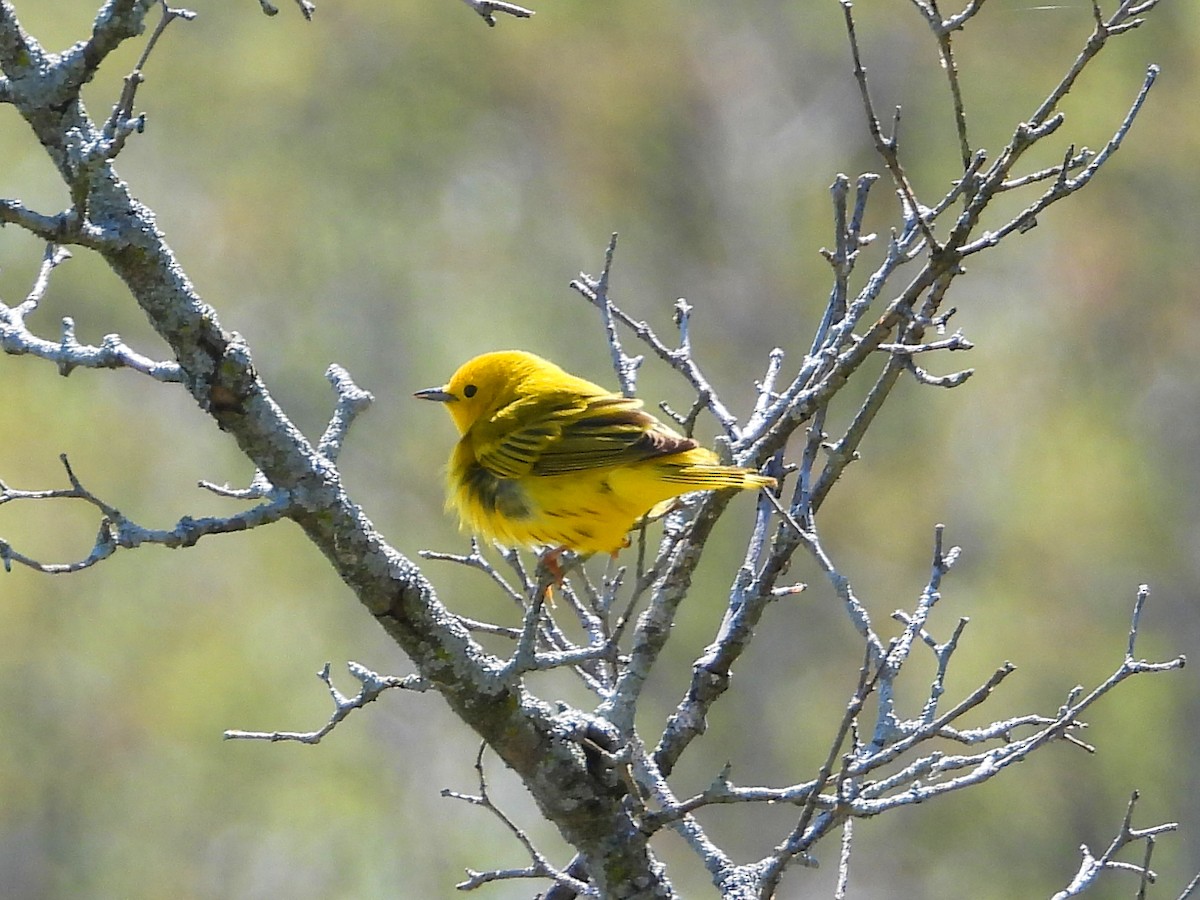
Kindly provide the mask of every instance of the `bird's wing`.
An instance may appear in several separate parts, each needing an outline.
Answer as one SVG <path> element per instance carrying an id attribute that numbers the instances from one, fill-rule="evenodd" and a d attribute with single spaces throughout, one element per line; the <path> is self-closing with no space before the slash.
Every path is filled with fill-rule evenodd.
<path id="1" fill-rule="evenodd" d="M 559 439 L 546 447 L 534 467 L 535 474 L 552 475 L 594 468 L 622 465 L 652 458 L 684 452 L 698 446 L 695 441 L 673 432 L 641 408 L 641 401 L 622 397 L 595 398 L 582 413 L 572 417 L 564 425 Z"/>
<path id="2" fill-rule="evenodd" d="M 585 408 L 587 400 L 576 394 L 549 394 L 541 391 L 537 396 L 522 396 L 505 405 L 489 418 L 473 426 L 469 436 L 476 459 L 486 469 L 500 477 L 514 478 L 530 473 L 546 446 L 558 440 L 562 429 L 562 420 Z"/>
<path id="3" fill-rule="evenodd" d="M 493 417 L 489 431 L 496 436 L 491 440 L 477 440 L 475 446 L 476 457 L 483 466 L 501 477 L 518 477 L 526 474 L 554 475 L 590 469 L 609 467 L 682 452 L 697 447 L 696 442 L 675 433 L 641 409 L 641 401 L 612 394 L 588 397 L 573 394 L 560 397 L 539 396 L 535 404 L 529 401 L 516 401 Z"/>

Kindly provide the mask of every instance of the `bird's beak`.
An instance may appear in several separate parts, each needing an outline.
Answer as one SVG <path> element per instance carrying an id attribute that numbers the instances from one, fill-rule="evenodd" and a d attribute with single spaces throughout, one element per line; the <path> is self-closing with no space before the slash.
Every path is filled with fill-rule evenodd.
<path id="1" fill-rule="evenodd" d="M 459 398 L 455 395 L 439 387 L 426 389 L 415 392 L 413 396 L 417 398 L 446 403 L 457 401 Z"/>

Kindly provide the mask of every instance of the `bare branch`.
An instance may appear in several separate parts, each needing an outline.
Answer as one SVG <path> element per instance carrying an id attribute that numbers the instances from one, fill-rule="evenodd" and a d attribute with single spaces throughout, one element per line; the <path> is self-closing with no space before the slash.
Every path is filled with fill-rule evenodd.
<path id="1" fill-rule="evenodd" d="M 346 697 L 332 684 L 330 663 L 326 663 L 316 676 L 326 685 L 334 704 L 334 711 L 327 723 L 319 729 L 309 732 L 290 732 L 286 731 L 258 732 L 235 730 L 226 730 L 223 736 L 225 740 L 291 741 L 307 744 L 317 744 L 353 711 L 377 699 L 384 691 L 396 688 L 421 692 L 428 690 L 431 686 L 426 680 L 416 675 L 404 676 L 382 676 L 358 663 L 352 661 L 347 663 L 347 667 L 352 676 L 360 682 L 359 692 L 353 697 Z"/>
<path id="2" fill-rule="evenodd" d="M 69 187 L 76 219 L 81 223 L 89 219 L 89 205 L 98 182 L 108 173 L 108 164 L 122 151 L 129 136 L 144 131 L 145 115 L 134 115 L 133 108 L 137 89 L 145 80 L 142 70 L 167 25 L 179 18 L 190 22 L 196 14 L 188 10 L 170 8 L 164 0 L 158 0 L 162 10 L 160 21 L 152 33 L 134 70 L 125 78 L 122 93 L 103 126 L 97 130 L 90 121 L 66 129 L 62 170 Z M 68 71 L 66 82 L 71 92 L 70 99 L 75 100 L 83 83 L 91 78 L 105 53 L 88 53 L 89 44 L 82 44 L 73 49 L 81 52 L 74 59 L 69 52 L 58 64 Z M 109 34 L 110 29 L 100 29 L 105 11 L 101 10 L 93 36 L 92 49 L 97 50 L 96 37 Z M 109 8 L 135 3 L 146 4 L 148 0 L 110 0 Z M 112 39 L 118 42 L 131 35 L 118 30 L 112 32 Z M 137 33 L 142 29 L 144 12 L 136 15 Z"/>
<path id="3" fill-rule="evenodd" d="M 424 559 L 453 562 L 479 570 L 489 577 L 518 607 L 524 604 L 526 594 L 513 587 L 487 560 L 482 553 L 478 538 L 472 536 L 470 553 L 463 555 L 427 550 L 422 550 L 417 554 Z M 526 592 L 532 587 L 531 583 L 525 581 Z"/>
<path id="4" fill-rule="evenodd" d="M 1064 177 L 1064 173 L 1077 170 L 1087 165 L 1095 156 L 1094 152 L 1085 147 L 1067 158 L 1063 164 L 1052 166 L 1023 176 L 1012 178 L 1004 182 L 999 186 L 998 191 L 1007 191 L 1020 189 L 1029 185 L 1052 179 L 1058 180 Z"/>
<path id="5" fill-rule="evenodd" d="M 176 362 L 152 360 L 134 351 L 116 333 L 105 336 L 100 346 L 83 345 L 76 339 L 74 320 L 64 316 L 59 342 L 53 342 L 37 337 L 25 325 L 26 317 L 35 312 L 47 289 L 51 272 L 60 264 L 70 258 L 70 253 L 62 246 L 51 244 L 47 247 L 35 284 L 23 302 L 12 308 L 0 301 L 0 349 L 11 355 L 30 355 L 56 363 L 60 374 L 67 376 L 76 368 L 128 368 L 167 383 L 183 381 L 183 372 Z"/>
<path id="6" fill-rule="evenodd" d="M 14 224 L 51 244 L 73 244 L 97 250 L 109 245 L 113 235 L 91 223 L 81 220 L 76 210 L 72 209 L 55 215 L 48 215 L 31 210 L 19 201 L 4 199 L 0 201 L 0 224 Z"/>
<path id="7" fill-rule="evenodd" d="M 47 574 L 66 574 L 88 568 L 110 557 L 120 548 L 133 549 L 148 543 L 175 549 L 192 546 L 205 536 L 243 531 L 278 521 L 290 512 L 292 498 L 285 492 L 276 492 L 269 501 L 245 511 L 225 517 L 183 518 L 170 530 L 147 529 L 134 522 L 86 489 L 75 475 L 65 454 L 60 456 L 70 483 L 70 488 L 38 491 L 17 490 L 0 481 L 0 504 L 16 501 L 38 501 L 62 499 L 81 500 L 99 509 L 102 516 L 94 548 L 85 558 L 69 563 L 44 563 L 16 550 L 7 542 L 0 539 L 0 560 L 8 572 L 14 562 Z"/>
<path id="8" fill-rule="evenodd" d="M 1094 155 L 1088 154 L 1086 164 L 1078 175 L 1068 178 L 1068 172 L 1077 167 L 1075 161 L 1083 157 L 1082 153 L 1077 156 L 1073 147 L 1068 148 L 1063 163 L 1053 169 L 1056 174 L 1053 184 L 1033 203 L 997 230 L 984 233 L 981 237 L 962 246 L 961 253 L 964 257 L 996 245 L 1011 234 L 1024 232 L 1035 223 L 1037 216 L 1051 205 L 1085 187 L 1109 158 L 1118 150 L 1133 124 L 1156 80 L 1159 70 L 1157 66 L 1150 66 L 1142 85 L 1121 124 L 1102 150 Z M 1007 174 L 1011 167 L 998 170 L 995 165 L 988 179 L 996 181 L 994 191 L 1008 185 Z M 1022 141 L 1016 138 L 1010 148 L 1035 138 L 1027 137 Z"/>
<path id="9" fill-rule="evenodd" d="M 602 322 L 612 358 L 612 363 L 622 394 L 627 397 L 635 397 L 637 373 L 645 357 L 639 356 L 629 356 L 624 353 L 614 317 L 615 309 L 608 295 L 609 280 L 618 238 L 618 234 L 614 232 L 606 249 L 603 268 L 599 277 L 594 280 L 582 272 L 577 280 L 589 287 L 593 292 L 593 302 L 600 311 Z"/>
<path id="10" fill-rule="evenodd" d="M 931 255 L 937 255 L 941 250 L 941 246 L 925 218 L 920 204 L 901 164 L 898 152 L 898 128 L 900 120 L 900 108 L 895 109 L 891 136 L 885 137 L 871 98 L 866 72 L 862 62 L 850 0 L 841 0 L 846 30 L 850 45 L 854 67 L 854 73 L 867 119 L 868 129 L 874 142 L 876 150 L 884 161 L 900 196 L 902 214 L 906 224 L 906 229 L 919 231 L 923 236 Z M 969 148 L 964 147 L 964 169 L 969 167 Z"/>
<path id="11" fill-rule="evenodd" d="M 536 847 L 525 831 L 521 828 L 493 802 L 489 794 L 483 762 L 483 756 L 487 746 L 486 742 L 480 744 L 475 763 L 480 793 L 472 795 L 443 788 L 441 796 L 458 800 L 483 808 L 493 814 L 516 839 L 530 856 L 531 865 L 518 869 L 508 869 L 484 871 L 467 870 L 468 878 L 456 885 L 457 890 L 468 891 L 496 881 L 519 879 L 547 879 L 572 892 L 573 896 L 599 897 L 595 888 L 572 876 L 569 871 L 560 870 L 552 866 L 547 859 Z"/>
<path id="12" fill-rule="evenodd" d="M 876 667 L 869 651 L 860 668 L 858 683 L 847 706 L 827 755 L 818 773 L 813 790 L 809 793 L 798 821 L 787 837 L 764 862 L 762 869 L 762 893 L 767 896 L 773 896 L 786 866 L 797 856 L 804 854 L 813 842 L 809 837 L 810 826 L 820 801 L 826 799 L 819 796 L 821 788 L 828 783 L 839 757 L 849 759 L 853 753 L 843 751 L 847 738 L 855 732 L 857 720 L 870 694 L 874 691 L 881 667 Z M 827 808 L 832 809 L 837 807 L 836 801 Z"/>
<path id="13" fill-rule="evenodd" d="M 162 14 L 133 70 L 126 76 L 122 92 L 101 132 L 102 139 L 95 143 L 89 155 L 94 156 L 96 160 L 112 160 L 120 153 L 130 135 L 144 132 L 146 118 L 144 114 L 135 116 L 133 111 L 137 89 L 145 80 L 143 71 L 151 53 L 168 25 L 176 19 L 191 21 L 197 14 L 187 9 L 169 7 L 164 0 L 160 0 Z"/>
<path id="14" fill-rule="evenodd" d="M 1074 692 L 1052 722 L 1032 735 L 975 757 L 926 757 L 913 767 L 865 787 L 862 792 L 863 798 L 883 798 L 901 785 L 920 777 L 930 778 L 937 773 L 958 769 L 972 769 L 968 774 L 947 782 L 922 784 L 911 789 L 904 802 L 914 802 L 989 779 L 1009 765 L 1026 757 L 1044 744 L 1067 736 L 1070 730 L 1080 726 L 1080 715 L 1127 678 L 1140 674 L 1169 671 L 1183 667 L 1187 659 L 1181 656 L 1162 662 L 1152 663 L 1127 657 L 1111 676 L 1084 696 L 1081 690 Z M 936 733 L 972 706 L 978 705 L 1002 678 L 1013 670 L 1007 664 L 985 685 L 949 712 L 911 732 L 908 736 L 879 752 L 863 758 L 849 767 L 850 774 L 863 774 Z M 876 814 L 897 798 L 893 796 L 881 807 L 875 799 L 861 807 L 861 814 Z M 1136 614 L 1139 608 L 1135 603 L 1134 635 L 1137 629 Z"/>
<path id="15" fill-rule="evenodd" d="M 683 300 L 683 307 L 676 303 L 676 321 L 681 330 L 681 345 L 675 349 L 669 348 L 646 322 L 636 320 L 611 302 L 607 294 L 607 265 L 600 279 L 593 279 L 583 273 L 569 285 L 602 312 L 614 357 L 614 364 L 619 374 L 626 373 L 622 380 L 622 390 L 630 396 L 634 386 L 632 373 L 641 362 L 642 357 L 629 357 L 624 354 L 616 337 L 615 322 L 625 325 L 661 359 L 683 375 L 731 439 L 737 440 L 740 433 L 737 419 L 720 400 L 715 391 L 692 358 L 687 333 L 687 318 L 691 308 Z M 615 246 L 615 234 L 605 261 L 611 262 L 611 251 Z"/>
<path id="16" fill-rule="evenodd" d="M 1093 856 L 1085 843 L 1080 848 L 1083 859 L 1080 867 L 1072 881 L 1065 889 L 1055 894 L 1051 900 L 1062 900 L 1079 895 L 1092 886 L 1104 871 L 1128 871 L 1140 876 L 1141 884 L 1138 896 L 1144 898 L 1147 884 L 1154 882 L 1158 878 L 1149 866 L 1156 835 L 1176 831 L 1179 823 L 1167 823 L 1143 829 L 1133 829 L 1132 822 L 1134 809 L 1140 795 L 1135 791 L 1131 796 L 1119 831 L 1099 858 Z M 1144 840 L 1146 844 L 1144 855 L 1140 865 L 1114 860 L 1115 855 L 1129 844 Z"/>
<path id="17" fill-rule="evenodd" d="M 360 389 L 346 370 L 334 363 L 326 370 L 326 377 L 337 393 L 337 404 L 325 431 L 318 443 L 317 450 L 332 462 L 336 462 L 346 435 L 354 420 L 371 405 L 375 398 L 370 392 Z"/>
<path id="18" fill-rule="evenodd" d="M 161 0 L 106 0 L 95 20 L 91 37 L 75 45 L 59 57 L 56 64 L 63 77 L 59 89 L 63 93 L 58 99 L 61 103 L 77 96 L 82 85 L 90 81 L 109 54 L 126 41 L 143 33 L 145 26 L 145 17 L 153 6 L 161 4 Z M 42 49 L 30 38 L 26 50 L 32 52 L 33 59 L 44 65 L 46 61 Z"/>
<path id="19" fill-rule="evenodd" d="M 956 132 L 964 171 L 970 168 L 973 155 L 968 137 L 965 109 L 958 73 L 958 68 L 951 42 L 952 33 L 963 28 L 965 24 L 982 7 L 982 0 L 976 0 L 961 13 L 952 20 L 943 21 L 938 10 L 936 0 L 913 0 L 913 5 L 924 15 L 936 38 L 942 69 L 946 75 L 951 95 Z"/>
<path id="20" fill-rule="evenodd" d="M 495 13 L 501 13 L 518 18 L 528 18 L 534 15 L 533 11 L 517 5 L 499 0 L 463 0 L 481 16 L 490 27 L 494 27 L 496 23 Z"/>
<path id="21" fill-rule="evenodd" d="M 256 471 L 249 485 L 245 488 L 233 488 L 228 483 L 220 485 L 204 480 L 197 482 L 199 487 L 223 498 L 248 501 L 270 499 L 277 493 L 275 488 L 260 471 Z"/>
<path id="22" fill-rule="evenodd" d="M 1036 127 L 1047 121 L 1073 87 L 1077 79 L 1087 66 L 1104 47 L 1110 37 L 1140 26 L 1143 20 L 1139 17 L 1156 7 L 1159 0 L 1147 0 L 1143 3 L 1132 0 L 1123 0 L 1109 19 L 1105 22 L 1097 4 L 1092 5 L 1095 22 L 1095 28 L 1069 70 L 1030 118 L 1029 124 Z"/>
<path id="23" fill-rule="evenodd" d="M 311 21 L 316 9 L 315 4 L 309 0 L 295 0 L 296 4 L 306 21 Z M 266 15 L 271 16 L 278 14 L 279 10 L 270 0 L 259 0 L 260 6 Z"/>
<path id="24" fill-rule="evenodd" d="M 814 843 L 841 828 L 837 896 L 845 895 L 856 819 L 982 783 L 1052 741 L 1079 741 L 1080 714 L 1133 674 L 1178 669 L 1184 659 L 1152 663 L 1134 657 L 1146 588 L 1139 591 L 1123 661 L 1113 676 L 1088 693 L 1076 688 L 1054 715 L 1016 714 L 973 728 L 960 727 L 1014 669 L 1008 662 L 955 704 L 947 700 L 949 668 L 968 621 L 961 617 L 948 640 L 934 638 L 933 616 L 958 548 L 943 551 L 943 527 L 936 527 L 931 574 L 895 640 L 882 641 L 862 600 L 820 542 L 817 513 L 905 372 L 924 385 L 954 387 L 972 370 L 937 376 L 916 365 L 933 352 L 971 349 L 960 332 L 947 337 L 944 299 L 966 256 L 1035 226 L 1039 212 L 1087 184 L 1127 135 L 1158 72 L 1153 67 L 1122 124 L 1098 155 L 1068 146 L 1058 164 L 1021 177 L 1013 169 L 1029 148 L 1060 131 L 1067 120 L 1057 106 L 1109 37 L 1131 30 L 1158 1 L 1125 2 L 1107 19 L 1094 3 L 1095 30 L 1076 63 L 988 169 L 987 154 L 970 146 L 963 93 L 951 38 L 983 8 L 978 0 L 946 19 L 935 0 L 911 0 L 933 31 L 949 86 L 961 165 L 936 203 L 924 205 L 909 180 L 899 138 L 899 108 L 888 132 L 875 109 L 848 0 L 842 5 L 868 130 L 899 196 L 899 218 L 877 265 L 855 290 L 862 250 L 877 238 L 863 229 L 875 175 L 837 176 L 831 188 L 834 237 L 826 256 L 833 278 L 822 320 L 789 382 L 783 348 L 771 351 L 752 416 L 744 427 L 722 402 L 693 357 L 690 302 L 674 302 L 675 345 L 613 304 L 609 290 L 617 235 L 609 243 L 599 278 L 582 275 L 571 286 L 598 309 L 622 392 L 633 395 L 641 357 L 627 355 L 621 340 L 624 327 L 687 381 L 697 398 L 684 413 L 665 412 L 688 434 L 706 409 L 723 428 L 722 452 L 784 480 L 795 473 L 790 496 L 763 493 L 720 627 L 694 664 L 690 685 L 649 754 L 639 732 L 648 713 L 638 703 L 675 623 L 713 524 L 730 499 L 721 494 L 689 498 L 665 519 L 657 551 L 639 529 L 634 570 L 566 557 L 545 556 L 535 569 L 515 551 L 500 551 L 515 577 L 486 561 L 476 541 L 467 555 L 421 554 L 478 569 L 515 604 L 521 627 L 476 621 L 448 611 L 415 565 L 386 543 L 344 489 L 335 465 L 351 424 L 372 400 L 340 366 L 326 372 L 338 398 L 324 433 L 314 446 L 285 418 L 255 370 L 245 341 L 220 327 L 110 163 L 145 122 L 134 108 L 146 61 L 170 21 L 192 15 L 158 0 L 163 14 L 107 119 L 96 125 L 77 102 L 80 87 L 119 43 L 142 31 L 153 0 L 106 0 L 91 38 L 56 59 L 20 31 L 7 0 L 0 0 L 0 102 L 11 102 L 29 120 L 68 185 L 72 207 L 56 215 L 38 214 L 16 201 L 0 201 L 0 223 L 14 223 L 52 243 L 29 298 L 12 308 L 0 305 L 0 341 L 6 351 L 55 360 L 64 374 L 78 366 L 126 367 L 184 385 L 252 460 L 256 473 L 247 488 L 200 484 L 222 497 L 258 503 L 237 517 L 182 521 L 171 531 L 145 530 L 84 488 L 63 458 L 71 487 L 56 491 L 16 491 L 0 483 L 0 501 L 82 499 L 103 516 L 95 549 L 85 560 L 56 566 L 36 563 L 0 541 L 0 557 L 46 571 L 75 571 L 140 542 L 183 547 L 201 537 L 292 517 L 322 551 L 376 619 L 413 659 L 420 675 L 385 678 L 351 662 L 358 695 L 346 698 L 332 684 L 328 663 L 320 674 L 335 707 L 327 725 L 310 732 L 226 732 L 226 738 L 317 743 L 342 720 L 389 688 L 436 689 L 530 787 L 541 809 L 579 853 L 568 869 L 556 870 L 490 798 L 479 749 L 479 795 L 445 794 L 487 808 L 517 837 L 532 861 L 525 867 L 470 873 L 461 890 L 508 878 L 548 878 L 552 895 L 630 896 L 647 887 L 672 895 L 647 839 L 669 826 L 694 850 L 725 897 L 773 895 L 788 864 L 807 864 Z M 681 802 L 666 779 L 726 688 L 771 603 L 804 589 L 783 579 L 800 548 L 816 562 L 863 642 L 863 665 L 825 757 L 813 777 L 782 788 L 736 786 L 725 767 L 707 790 Z M 153 362 L 111 335 L 97 348 L 80 345 L 67 318 L 58 343 L 36 339 L 24 325 L 41 300 L 67 242 L 97 249 L 128 285 L 179 362 Z M 799 814 L 769 855 L 754 864 L 736 866 L 693 815 L 704 806 L 748 802 L 792 803 Z M 602 701 L 595 714 L 537 698 L 526 675 L 569 669 Z M 922 646 L 934 655 L 936 671 L 914 714 L 902 709 L 897 679 Z M 997 194 L 1033 186 L 1042 196 L 994 232 L 980 234 L 981 218 Z M 53 125 L 26 99 L 39 68 L 61 80 Z M 1141 867 L 1109 860 L 1148 881 L 1155 829 L 1132 829 L 1132 801 L 1120 836 L 1146 842 Z M 491 26 L 499 14 L 527 18 L 531 10 L 491 0 L 464 0 Z M 514 642 L 507 661 L 483 651 L 476 633 Z M 845 385 L 864 379 L 849 408 L 832 406 Z M 958 755 L 927 749 L 934 738 L 973 748 Z M 860 714 L 873 695 L 878 704 L 871 731 L 860 730 Z M 271 0 L 258 0 L 265 13 L 278 12 Z M 295 0 L 307 19 L 314 3 Z"/>
<path id="25" fill-rule="evenodd" d="M 472 537 L 471 552 L 465 555 L 423 550 L 418 553 L 424 559 L 453 562 L 483 572 L 511 600 L 522 610 L 522 628 L 515 628 L 458 617 L 472 631 L 516 639 L 518 644 L 513 656 L 508 662 L 504 677 L 515 678 L 527 672 L 572 667 L 590 691 L 600 696 L 607 696 L 612 682 L 612 673 L 609 666 L 617 656 L 619 633 L 608 634 L 601 619 L 592 613 L 579 599 L 567 577 L 568 568 L 578 566 L 580 575 L 587 578 L 577 559 L 556 571 L 546 567 L 540 567 L 538 580 L 529 578 L 516 550 L 505 550 L 504 554 L 521 580 L 522 589 L 518 590 L 484 557 L 478 539 Z M 590 638 L 588 645 L 579 646 L 572 642 L 556 622 L 552 606 L 546 606 L 546 597 L 557 586 Z"/>

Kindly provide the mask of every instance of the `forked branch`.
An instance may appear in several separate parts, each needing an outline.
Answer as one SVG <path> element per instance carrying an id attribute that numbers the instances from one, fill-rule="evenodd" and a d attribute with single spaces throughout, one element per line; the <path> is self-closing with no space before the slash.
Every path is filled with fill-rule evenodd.
<path id="1" fill-rule="evenodd" d="M 23 501 L 78 500 L 94 507 L 102 514 L 95 545 L 87 555 L 75 561 L 63 563 L 46 563 L 19 551 L 8 542 L 0 538 L 0 561 L 7 572 L 14 563 L 48 574 L 67 574 L 89 568 L 112 556 L 119 549 L 132 549 L 145 545 L 158 545 L 173 549 L 190 547 L 206 536 L 244 531 L 281 520 L 290 510 L 290 498 L 286 492 L 274 492 L 268 501 L 239 513 L 224 517 L 182 518 L 171 530 L 149 529 L 136 523 L 83 486 L 64 454 L 59 457 L 65 469 L 70 486 L 66 488 L 34 491 L 15 489 L 0 481 L 0 504 Z"/>

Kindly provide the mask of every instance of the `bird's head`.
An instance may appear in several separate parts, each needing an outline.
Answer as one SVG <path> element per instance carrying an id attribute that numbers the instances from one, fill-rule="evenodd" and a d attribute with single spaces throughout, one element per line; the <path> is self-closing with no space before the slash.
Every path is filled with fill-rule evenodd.
<path id="1" fill-rule="evenodd" d="M 498 411 L 523 396 L 531 384 L 535 384 L 539 378 L 553 377 L 558 374 L 568 377 L 558 366 L 531 353 L 523 351 L 495 351 L 480 355 L 463 364 L 444 386 L 417 391 L 413 396 L 444 403 L 460 434 L 464 434 L 479 420 L 488 420 Z"/>

